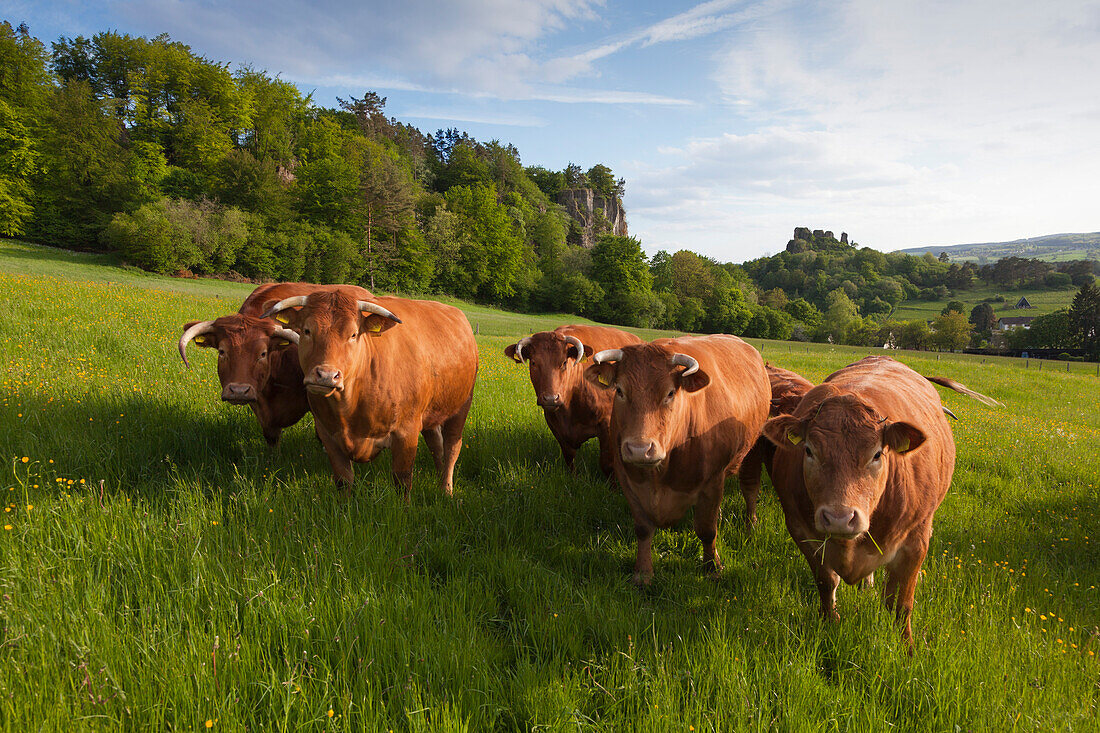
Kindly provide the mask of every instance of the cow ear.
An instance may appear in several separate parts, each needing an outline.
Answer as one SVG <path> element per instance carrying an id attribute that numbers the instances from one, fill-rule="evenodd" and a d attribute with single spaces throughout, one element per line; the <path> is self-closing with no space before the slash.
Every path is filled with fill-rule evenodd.
<path id="1" fill-rule="evenodd" d="M 387 317 L 372 313 L 362 312 L 361 332 L 368 334 L 373 337 L 377 337 L 399 323 Z"/>
<path id="2" fill-rule="evenodd" d="M 681 376 L 679 380 L 681 389 L 687 392 L 692 393 L 700 390 L 707 386 L 711 381 L 709 375 L 704 371 L 698 370 L 685 377 Z"/>
<path id="3" fill-rule="evenodd" d="M 191 341 L 199 347 L 216 348 L 218 344 L 217 334 L 210 332 L 197 335 Z M 199 322 L 197 321 L 186 323 L 183 329 L 185 332 Z"/>
<path id="4" fill-rule="evenodd" d="M 288 308 L 277 313 L 271 316 L 275 321 L 291 330 L 299 331 L 302 326 L 302 322 L 301 313 L 303 309 L 300 307 L 295 308 Z M 274 305 L 273 301 L 270 305 Z"/>
<path id="5" fill-rule="evenodd" d="M 293 342 L 285 338 L 277 336 L 272 336 L 269 341 L 269 349 L 274 350 L 281 350 L 293 345 Z"/>
<path id="6" fill-rule="evenodd" d="M 803 421 L 788 414 L 783 414 L 767 420 L 762 431 L 764 436 L 773 443 L 780 447 L 800 444 L 805 438 Z"/>
<path id="7" fill-rule="evenodd" d="M 614 362 L 606 362 L 598 364 L 593 364 L 586 368 L 584 374 L 586 379 L 598 387 L 604 389 L 608 389 L 614 386 L 617 374 L 618 363 Z"/>
<path id="8" fill-rule="evenodd" d="M 577 361 L 582 361 L 585 357 L 593 353 L 592 349 L 590 346 L 582 344 L 583 348 L 580 353 L 576 353 L 577 351 L 576 345 L 571 342 L 567 344 L 567 358 L 572 358 Z"/>
<path id="9" fill-rule="evenodd" d="M 888 445 L 891 449 L 900 454 L 904 454 L 917 448 L 925 442 L 926 436 L 920 429 L 906 422 L 896 422 L 888 425 L 883 432 L 883 445 Z"/>
<path id="10" fill-rule="evenodd" d="M 517 344 L 511 344 L 504 348 L 505 355 L 510 358 L 517 363 L 523 364 L 521 359 L 517 358 L 516 354 Z"/>

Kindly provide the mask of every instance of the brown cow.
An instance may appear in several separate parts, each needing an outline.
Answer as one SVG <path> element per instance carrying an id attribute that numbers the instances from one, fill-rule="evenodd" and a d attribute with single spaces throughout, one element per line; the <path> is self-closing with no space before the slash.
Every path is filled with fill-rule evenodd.
<path id="1" fill-rule="evenodd" d="M 869 579 L 877 568 L 886 567 L 885 602 L 894 609 L 907 643 L 912 644 L 910 619 L 918 574 L 929 545 L 933 516 L 951 484 L 955 458 L 955 444 L 938 395 L 929 380 L 987 401 L 994 402 L 950 380 L 928 379 L 886 356 L 869 356 L 834 373 L 804 396 L 792 414 L 779 415 L 766 422 L 764 435 L 778 446 L 771 475 L 783 508 L 789 532 L 814 573 L 824 616 L 836 620 L 835 595 L 839 579 L 851 584 Z"/>
<path id="2" fill-rule="evenodd" d="M 776 448 L 767 438 L 760 436 L 742 462 L 738 472 L 739 487 L 746 501 L 745 520 L 746 527 L 751 529 L 758 521 L 756 510 L 760 492 L 760 481 L 762 468 L 766 467 L 770 476 Z M 814 387 L 811 382 L 795 372 L 764 363 L 771 389 L 769 416 L 774 417 L 780 414 L 793 412 L 804 394 Z"/>
<path id="3" fill-rule="evenodd" d="M 260 286 L 247 297 L 236 314 L 221 317 L 212 321 L 192 322 L 186 324 L 178 346 L 181 357 L 187 366 L 186 345 L 193 341 L 197 346 L 218 349 L 218 374 L 222 388 L 221 399 L 231 404 L 249 406 L 256 416 L 266 441 L 273 446 L 278 443 L 282 430 L 297 423 L 309 409 L 297 354 L 297 334 L 268 319 L 259 318 L 266 308 L 284 298 L 307 294 L 324 286 L 305 283 L 273 283 Z M 363 298 L 371 297 L 370 292 L 359 288 Z"/>
<path id="4" fill-rule="evenodd" d="M 356 289 L 334 286 L 304 296 L 292 297 L 273 305 L 265 315 L 276 315 L 300 335 L 298 356 L 317 430 L 329 458 L 337 485 L 348 491 L 353 483 L 353 462 L 369 462 L 387 447 L 392 451 L 393 478 L 408 502 L 419 433 L 424 436 L 440 476 L 440 487 L 448 496 L 453 491 L 453 471 L 461 446 L 462 432 L 471 403 L 478 362 L 477 348 L 469 322 L 459 309 L 441 303 L 389 297 L 362 299 Z"/>
<path id="5" fill-rule="evenodd" d="M 600 467 L 606 477 L 613 473 L 612 454 L 608 434 L 613 397 L 611 391 L 598 389 L 584 379 L 584 357 L 596 352 L 643 342 L 637 336 L 615 328 L 583 325 L 564 325 L 554 330 L 535 333 L 505 348 L 505 354 L 518 363 L 528 362 L 537 403 L 543 409 L 546 422 L 560 446 L 563 458 L 570 471 L 574 471 L 574 458 L 580 447 L 593 436 L 600 441 Z"/>
<path id="6" fill-rule="evenodd" d="M 682 337 L 598 352 L 585 375 L 591 382 L 616 393 L 609 428 L 616 475 L 630 506 L 638 542 L 634 583 L 649 583 L 653 574 L 651 548 L 655 528 L 672 526 L 694 504 L 694 528 L 704 548 L 704 560 L 709 571 L 720 572 L 721 563 L 714 545 L 726 474 L 734 472 L 759 435 L 768 413 L 769 385 L 761 356 L 754 348 L 732 335 Z"/>

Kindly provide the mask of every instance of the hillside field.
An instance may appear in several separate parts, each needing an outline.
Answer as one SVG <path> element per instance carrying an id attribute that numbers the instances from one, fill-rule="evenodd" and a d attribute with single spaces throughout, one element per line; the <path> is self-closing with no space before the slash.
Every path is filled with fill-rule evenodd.
<path id="1" fill-rule="evenodd" d="M 990 303 L 997 318 L 1007 317 L 1047 315 L 1061 308 L 1070 308 L 1078 289 L 1074 287 L 1061 290 L 1013 290 L 984 285 L 973 289 L 956 291 L 953 297 L 937 301 L 901 301 L 890 317 L 896 320 L 931 320 L 939 316 L 944 307 L 953 299 L 965 304 L 965 315 L 969 317 L 971 310 L 985 299 L 1001 295 L 1006 299 L 1004 303 Z M 1013 307 L 1021 297 L 1026 297 L 1034 308 L 1017 310 Z"/>
<path id="2" fill-rule="evenodd" d="M 427 450 L 418 455 L 411 506 L 390 485 L 388 454 L 357 468 L 353 498 L 340 499 L 308 416 L 269 450 L 248 410 L 221 404 L 213 353 L 197 349 L 187 370 L 174 348 L 185 322 L 233 312 L 252 286 L 217 281 L 155 278 L 100 258 L 0 241 L 0 490 L 6 498 L 0 525 L 0 730 L 776 730 L 1096 730 L 1100 716 L 1100 383 L 1094 363 L 1026 370 L 1020 360 L 892 352 L 921 373 L 952 377 L 1006 404 L 994 409 L 941 389 L 943 401 L 954 413 L 958 455 L 954 483 L 938 513 L 912 616 L 916 650 L 910 657 L 876 591 L 841 587 L 839 625 L 822 622 L 810 572 L 785 530 L 779 505 L 766 482 L 756 531 L 743 530 L 741 495 L 729 481 L 718 543 L 726 568 L 716 581 L 706 577 L 690 519 L 654 538 L 655 583 L 641 592 L 630 584 L 635 539 L 627 503 L 599 477 L 596 445 L 585 445 L 575 477 L 567 473 L 535 402 L 526 372 L 501 353 L 520 336 L 575 318 L 519 315 L 462 305 L 478 328 L 481 366 L 452 499 L 438 495 Z M 770 361 L 817 379 L 869 352 L 865 348 L 753 341 Z"/>

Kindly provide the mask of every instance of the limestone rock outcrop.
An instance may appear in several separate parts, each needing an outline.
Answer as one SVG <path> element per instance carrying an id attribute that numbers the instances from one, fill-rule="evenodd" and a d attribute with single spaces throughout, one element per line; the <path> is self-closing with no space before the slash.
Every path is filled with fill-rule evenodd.
<path id="1" fill-rule="evenodd" d="M 598 194 L 592 188 L 574 188 L 561 191 L 558 196 L 558 203 L 562 205 L 573 220 L 577 222 L 581 231 L 580 244 L 588 249 L 594 246 L 596 239 L 603 234 L 612 234 L 616 236 L 629 236 L 625 213 L 621 200 L 617 197 L 606 198 Z"/>

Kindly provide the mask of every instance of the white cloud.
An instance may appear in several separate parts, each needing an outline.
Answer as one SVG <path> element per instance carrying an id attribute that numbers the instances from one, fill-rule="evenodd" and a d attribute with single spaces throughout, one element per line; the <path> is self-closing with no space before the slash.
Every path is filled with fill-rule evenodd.
<path id="1" fill-rule="evenodd" d="M 632 230 L 641 234 L 648 247 L 687 246 L 726 259 L 741 259 L 781 248 L 795 225 L 848 230 L 861 242 L 885 249 L 923 244 L 1006 239 L 1062 231 L 1096 230 L 1096 171 L 1100 169 L 1100 119 L 1093 70 L 1100 55 L 1100 7 L 1094 2 L 1029 3 L 988 0 L 910 4 L 872 0 L 782 9 L 736 32 L 716 60 L 715 78 L 735 126 L 756 131 L 697 139 L 662 151 L 668 162 L 639 165 L 628 175 Z"/>

